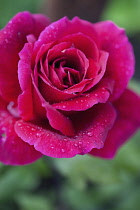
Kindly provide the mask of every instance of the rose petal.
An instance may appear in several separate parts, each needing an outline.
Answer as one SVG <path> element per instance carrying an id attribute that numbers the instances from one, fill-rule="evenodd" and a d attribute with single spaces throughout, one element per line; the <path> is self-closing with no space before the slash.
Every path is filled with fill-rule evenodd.
<path id="1" fill-rule="evenodd" d="M 37 36 L 40 34 L 40 33 L 48 23 L 48 19 L 45 19 L 45 16 L 39 15 L 32 15 L 28 12 L 21 12 L 11 19 L 5 28 L 0 31 L 0 84 L 0 95 L 7 101 L 15 101 L 21 90 L 19 85 L 17 73 L 17 69 L 19 57 L 18 54 L 27 40 L 26 37 L 29 34 L 33 34 Z"/>
<path id="2" fill-rule="evenodd" d="M 38 37 L 42 31 L 43 31 L 45 27 L 49 25 L 51 22 L 49 18 L 47 17 L 45 16 L 47 15 L 39 14 L 33 14 L 32 16 L 35 21 L 34 31 L 35 32 L 31 34 L 34 34 L 37 39 Z"/>
<path id="3" fill-rule="evenodd" d="M 135 62 L 133 50 L 131 45 L 126 35 L 124 30 L 115 25 L 113 22 L 109 21 L 103 21 L 105 22 L 101 22 L 94 24 L 94 28 L 96 31 L 99 37 L 100 43 L 100 47 L 101 49 L 106 51 L 110 54 L 108 59 L 106 73 L 105 75 L 111 77 L 115 82 L 116 80 L 115 84 L 114 91 L 110 100 L 114 100 L 120 96 L 123 92 L 127 85 L 134 72 L 134 64 Z"/>
<path id="4" fill-rule="evenodd" d="M 74 135 L 74 130 L 71 122 L 69 118 L 65 116 L 53 107 L 47 102 L 44 99 L 37 88 L 32 78 L 32 82 L 36 91 L 38 98 L 38 103 L 40 103 L 40 107 L 41 105 L 44 109 L 45 107 L 46 112 L 46 116 L 48 120 L 50 125 L 55 129 L 61 132 L 65 135 L 72 136 Z M 38 117 L 40 114 L 40 109 L 37 109 L 34 111 L 38 112 Z M 40 116 L 38 120 L 42 119 L 40 118 Z"/>
<path id="5" fill-rule="evenodd" d="M 87 111 L 74 116 L 73 121 L 76 132 L 77 130 L 76 136 L 70 138 L 66 136 L 57 133 L 49 127 L 44 129 L 33 124 L 25 122 L 20 120 L 15 124 L 15 128 L 16 132 L 24 141 L 30 143 L 28 144 L 33 145 L 36 149 L 45 155 L 58 158 L 69 158 L 79 154 L 83 155 L 90 151 L 93 148 L 102 148 L 107 135 L 108 131 L 112 126 L 116 117 L 116 113 L 113 107 L 109 104 L 100 104 L 91 109 Z"/>
<path id="6" fill-rule="evenodd" d="M 16 165 L 22 165 L 31 163 L 35 161 L 43 155 L 39 152 L 35 150 L 33 146 L 31 146 L 20 139 L 15 132 L 14 127 L 14 125 L 16 121 L 6 110 L 1 109 L 0 112 L 0 161 L 5 164 Z M 3 103 L 2 100 L 1 103 Z"/>
<path id="7" fill-rule="evenodd" d="M 82 33 L 89 37 L 93 40 L 94 40 L 97 45 L 98 45 L 98 40 L 96 32 L 94 29 L 93 24 L 87 21 L 82 20 L 77 17 L 73 18 L 71 21 L 66 17 L 65 17 L 61 19 L 55 22 L 54 22 L 47 27 L 46 28 L 40 35 L 38 40 L 35 45 L 35 51 L 37 52 L 40 48 L 43 45 L 41 44 L 49 43 L 53 41 L 55 41 L 63 37 L 71 34 Z"/>
<path id="8" fill-rule="evenodd" d="M 91 58 L 95 60 L 96 62 L 98 59 L 99 55 L 99 51 L 97 47 L 95 42 L 90 37 L 85 35 L 86 34 L 78 33 L 74 34 L 76 33 L 72 34 L 71 34 L 67 36 L 63 37 L 58 41 L 61 42 L 71 42 L 72 45 L 77 49 L 78 49 L 84 53 L 87 58 Z"/>
<path id="9" fill-rule="evenodd" d="M 31 43 L 26 43 L 25 46 L 20 53 L 20 58 L 21 58 L 18 65 L 18 77 L 20 85 L 21 88 L 23 92 L 19 95 L 18 100 L 18 108 L 20 117 L 23 117 L 24 120 L 33 120 L 35 117 L 33 103 L 33 95 L 32 86 L 31 71 L 32 73 L 31 66 L 31 58 L 33 47 Z M 28 103 L 28 107 L 27 105 Z"/>
<path id="10" fill-rule="evenodd" d="M 61 103 L 55 103 L 51 105 L 54 107 L 54 108 L 66 111 L 82 111 L 86 110 L 90 108 L 94 105 L 98 103 L 103 103 L 107 102 L 108 98 L 109 98 L 114 86 L 114 83 L 108 79 L 102 79 L 102 80 L 95 88 L 95 89 L 88 93 L 86 93 L 80 96 L 70 100 L 59 102 Z"/>
<path id="11" fill-rule="evenodd" d="M 33 47 L 31 43 L 26 43 L 23 48 L 19 55 L 20 56 L 20 60 L 18 66 L 18 76 L 20 85 L 23 92 L 22 93 L 19 97 L 19 105 L 20 115 L 23 116 L 27 119 L 33 118 L 33 114 L 32 109 L 33 111 L 32 102 L 32 92 L 31 71 L 32 73 L 31 65 L 33 49 Z M 73 98 L 77 95 L 62 92 L 62 91 L 52 86 L 51 85 L 51 84 L 47 82 L 46 78 L 45 76 L 45 80 L 40 74 L 40 77 L 44 82 L 41 81 L 39 86 L 39 90 L 41 90 L 42 94 L 45 93 L 45 96 L 49 102 L 54 102 L 54 96 L 56 96 L 58 97 L 55 97 L 55 101 L 67 100 L 68 99 Z M 30 107 L 30 108 L 26 106 L 27 100 Z M 43 53 L 45 49 L 45 46 L 43 46 Z M 35 77 L 35 83 L 36 81 L 36 75 Z M 26 116 L 28 117 L 26 118 L 25 116 Z M 24 99 L 25 97 L 25 101 Z M 29 102 L 30 100 L 30 104 Z"/>
<path id="12" fill-rule="evenodd" d="M 19 79 L 21 87 L 23 91 L 23 92 L 18 98 L 18 103 L 19 113 L 23 120 L 35 120 L 39 121 L 43 118 L 44 119 L 47 114 L 47 118 L 46 121 L 48 119 L 51 126 L 56 129 L 67 135 L 71 136 L 74 133 L 70 120 L 51 106 L 48 102 L 46 102 L 40 93 L 36 85 L 32 74 L 31 65 L 32 44 L 26 44 L 22 51 L 21 50 L 20 57 L 21 59 L 19 63 Z M 28 102 L 29 106 L 26 106 Z M 55 119 L 53 121 L 52 117 L 53 118 Z"/>
<path id="13" fill-rule="evenodd" d="M 121 146 L 123 144 L 134 134 L 139 127 L 140 125 L 140 97 L 133 92 L 129 90 L 125 90 L 125 91 L 122 95 L 118 100 L 114 102 L 114 105 L 118 113 L 118 116 L 116 121 L 114 125 L 107 135 L 107 139 L 106 139 L 104 147 L 101 149 L 94 149 L 89 153 L 92 155 L 101 157 L 106 158 L 113 158 L 115 155 L 117 151 Z"/>
<path id="14" fill-rule="evenodd" d="M 92 63 L 90 59 L 90 63 L 88 71 L 94 71 L 98 73 L 98 75 L 96 75 L 96 77 L 91 80 L 92 81 L 88 84 L 86 86 L 84 89 L 84 91 L 88 91 L 88 90 L 96 85 L 103 77 L 105 73 L 106 69 L 106 67 L 108 59 L 109 54 L 107 52 L 101 51 L 100 52 L 100 57 L 98 63 L 100 67 L 100 71 L 97 72 L 97 69 L 93 69 L 95 68 L 95 65 L 92 66 L 93 61 Z"/>

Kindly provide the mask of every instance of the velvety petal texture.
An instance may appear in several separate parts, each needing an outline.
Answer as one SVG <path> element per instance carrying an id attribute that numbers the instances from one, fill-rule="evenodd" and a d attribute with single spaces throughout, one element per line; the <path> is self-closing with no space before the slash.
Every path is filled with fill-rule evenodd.
<path id="1" fill-rule="evenodd" d="M 75 128 L 75 136 L 71 137 L 65 136 L 54 131 L 50 126 L 46 127 L 45 125 L 39 126 L 29 123 L 20 120 L 16 122 L 15 129 L 18 136 L 31 145 L 34 145 L 35 149 L 41 152 L 42 154 L 58 158 L 69 158 L 74 156 L 77 154 L 81 154 L 83 155 L 89 152 L 93 148 L 97 148 L 99 149 L 103 147 L 108 131 L 113 125 L 116 117 L 116 113 L 114 109 L 111 105 L 106 103 L 107 104 L 101 104 L 94 107 L 85 112 L 73 116 L 72 120 Z"/>
<path id="2" fill-rule="evenodd" d="M 0 94 L 1 98 L 0 105 L 0 161 L 5 164 L 20 165 L 31 163 L 43 155 L 59 158 L 71 158 L 78 154 L 83 155 L 89 153 L 93 155 L 105 158 L 112 158 L 118 149 L 137 129 L 140 124 L 140 97 L 131 91 L 126 89 L 128 83 L 134 72 L 134 56 L 132 47 L 123 29 L 120 28 L 110 21 L 105 21 L 94 24 L 76 17 L 70 20 L 66 17 L 50 24 L 49 20 L 46 16 L 39 14 L 32 14 L 28 12 L 21 12 L 11 19 L 5 28 L 0 31 Z"/>
<path id="3" fill-rule="evenodd" d="M 0 32 L 0 95 L 7 101 L 16 101 L 17 98 L 20 92 L 21 92 L 18 79 L 17 70 L 17 69 L 19 58 L 18 54 L 23 47 L 25 43 L 27 40 L 26 36 L 29 34 L 34 34 L 36 38 L 37 38 L 41 31 L 49 24 L 49 20 L 43 15 L 33 15 L 28 12 L 23 12 L 19 13 L 11 19 L 7 25 Z"/>
<path id="4" fill-rule="evenodd" d="M 0 100 L 0 124 L 0 161 L 5 164 L 16 165 L 21 165 L 28 164 L 33 162 L 42 156 L 42 154 L 35 150 L 33 146 L 31 146 L 23 141 L 21 138 L 19 138 L 15 132 L 14 126 L 17 119 L 12 116 L 6 109 L 6 104 L 4 101 Z"/>
<path id="5" fill-rule="evenodd" d="M 127 89 L 121 96 L 120 98 L 113 103 L 114 107 L 115 107 L 118 114 L 115 124 L 109 132 L 103 148 L 98 150 L 99 149 L 94 149 L 89 153 L 92 155 L 101 157 L 106 158 L 113 158 L 115 155 L 117 151 L 121 146 L 123 144 L 130 138 L 135 131 L 139 128 L 140 124 L 140 96 L 136 95 L 136 93 L 132 92 L 133 91 Z"/>
<path id="6" fill-rule="evenodd" d="M 126 87 L 129 81 L 133 75 L 134 74 L 134 70 L 135 60 L 132 46 L 129 41 L 125 33 L 125 30 L 116 26 L 113 22 L 109 21 L 105 21 L 97 23 L 94 24 L 94 28 L 97 32 L 99 37 L 100 37 L 100 46 L 101 48 L 109 53 L 109 56 L 106 71 L 105 76 L 108 76 L 115 80 L 115 83 L 114 92 L 111 96 L 111 100 L 117 99 L 122 93 Z"/>

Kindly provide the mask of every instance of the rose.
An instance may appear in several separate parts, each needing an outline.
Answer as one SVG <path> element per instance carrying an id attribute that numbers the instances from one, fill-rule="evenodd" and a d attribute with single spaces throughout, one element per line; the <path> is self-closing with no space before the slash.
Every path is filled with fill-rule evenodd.
<path id="1" fill-rule="evenodd" d="M 79 154 L 83 155 L 89 153 L 93 155 L 111 159 L 115 154 L 118 148 L 133 134 L 139 126 L 139 109 L 140 101 L 139 96 L 126 88 L 126 87 L 134 72 L 134 57 L 132 47 L 127 38 L 123 29 L 119 28 L 112 21 L 106 21 L 93 24 L 78 18 L 77 17 L 70 21 L 65 17 L 49 25 L 48 19 L 41 15 L 33 15 L 27 12 L 22 12 L 15 16 L 0 33 L 0 93 L 1 97 L 0 110 L 0 159 L 4 164 L 20 165 L 30 163 L 34 161 L 43 155 L 60 158 L 64 157 L 68 158 Z"/>

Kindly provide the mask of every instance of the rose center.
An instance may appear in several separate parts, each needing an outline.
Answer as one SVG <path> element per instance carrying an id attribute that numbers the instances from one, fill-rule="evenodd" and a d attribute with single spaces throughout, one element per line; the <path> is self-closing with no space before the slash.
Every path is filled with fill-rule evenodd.
<path id="1" fill-rule="evenodd" d="M 49 79 L 57 88 L 61 89 L 65 89 L 70 87 L 80 82 L 82 76 L 78 68 L 80 68 L 74 63 L 70 64 L 72 63 L 65 57 L 61 57 L 63 58 L 59 58 L 49 63 Z"/>

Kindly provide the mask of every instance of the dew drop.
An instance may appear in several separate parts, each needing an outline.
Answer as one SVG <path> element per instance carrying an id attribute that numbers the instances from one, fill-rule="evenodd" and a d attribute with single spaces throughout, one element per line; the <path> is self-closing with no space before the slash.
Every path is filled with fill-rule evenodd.
<path id="1" fill-rule="evenodd" d="M 2 133 L 4 134 L 1 134 L 1 139 L 3 143 L 6 141 L 7 137 L 6 133 Z"/>
<path id="2" fill-rule="evenodd" d="M 8 39 L 5 39 L 5 42 L 8 43 Z"/>
<path id="3" fill-rule="evenodd" d="M 64 153 L 66 151 L 63 149 L 60 150 Z"/>
<path id="4" fill-rule="evenodd" d="M 79 145 L 75 143 L 74 146 L 78 147 L 77 146 Z"/>
<path id="5" fill-rule="evenodd" d="M 66 138 L 62 139 L 66 142 L 68 141 Z"/>
<path id="6" fill-rule="evenodd" d="M 61 107 L 65 109 L 67 107 L 64 105 Z"/>
<path id="7" fill-rule="evenodd" d="M 87 135 L 90 137 L 94 136 L 93 135 L 93 131 L 89 131 L 88 133 L 87 131 Z"/>
<path id="8" fill-rule="evenodd" d="M 53 145 L 51 148 L 52 149 L 54 149 Z"/>
<path id="9" fill-rule="evenodd" d="M 95 96 L 98 96 L 98 94 L 95 94 Z"/>
<path id="10" fill-rule="evenodd" d="M 37 137 L 41 137 L 41 133 L 36 133 L 36 135 Z"/>
<path id="11" fill-rule="evenodd" d="M 66 49 L 65 49 L 60 52 L 65 53 Z"/>
<path id="12" fill-rule="evenodd" d="M 16 124 L 20 127 L 22 124 L 20 123 Z"/>
<path id="13" fill-rule="evenodd" d="M 49 26 L 53 29 L 55 29 L 55 27 L 53 25 Z"/>

